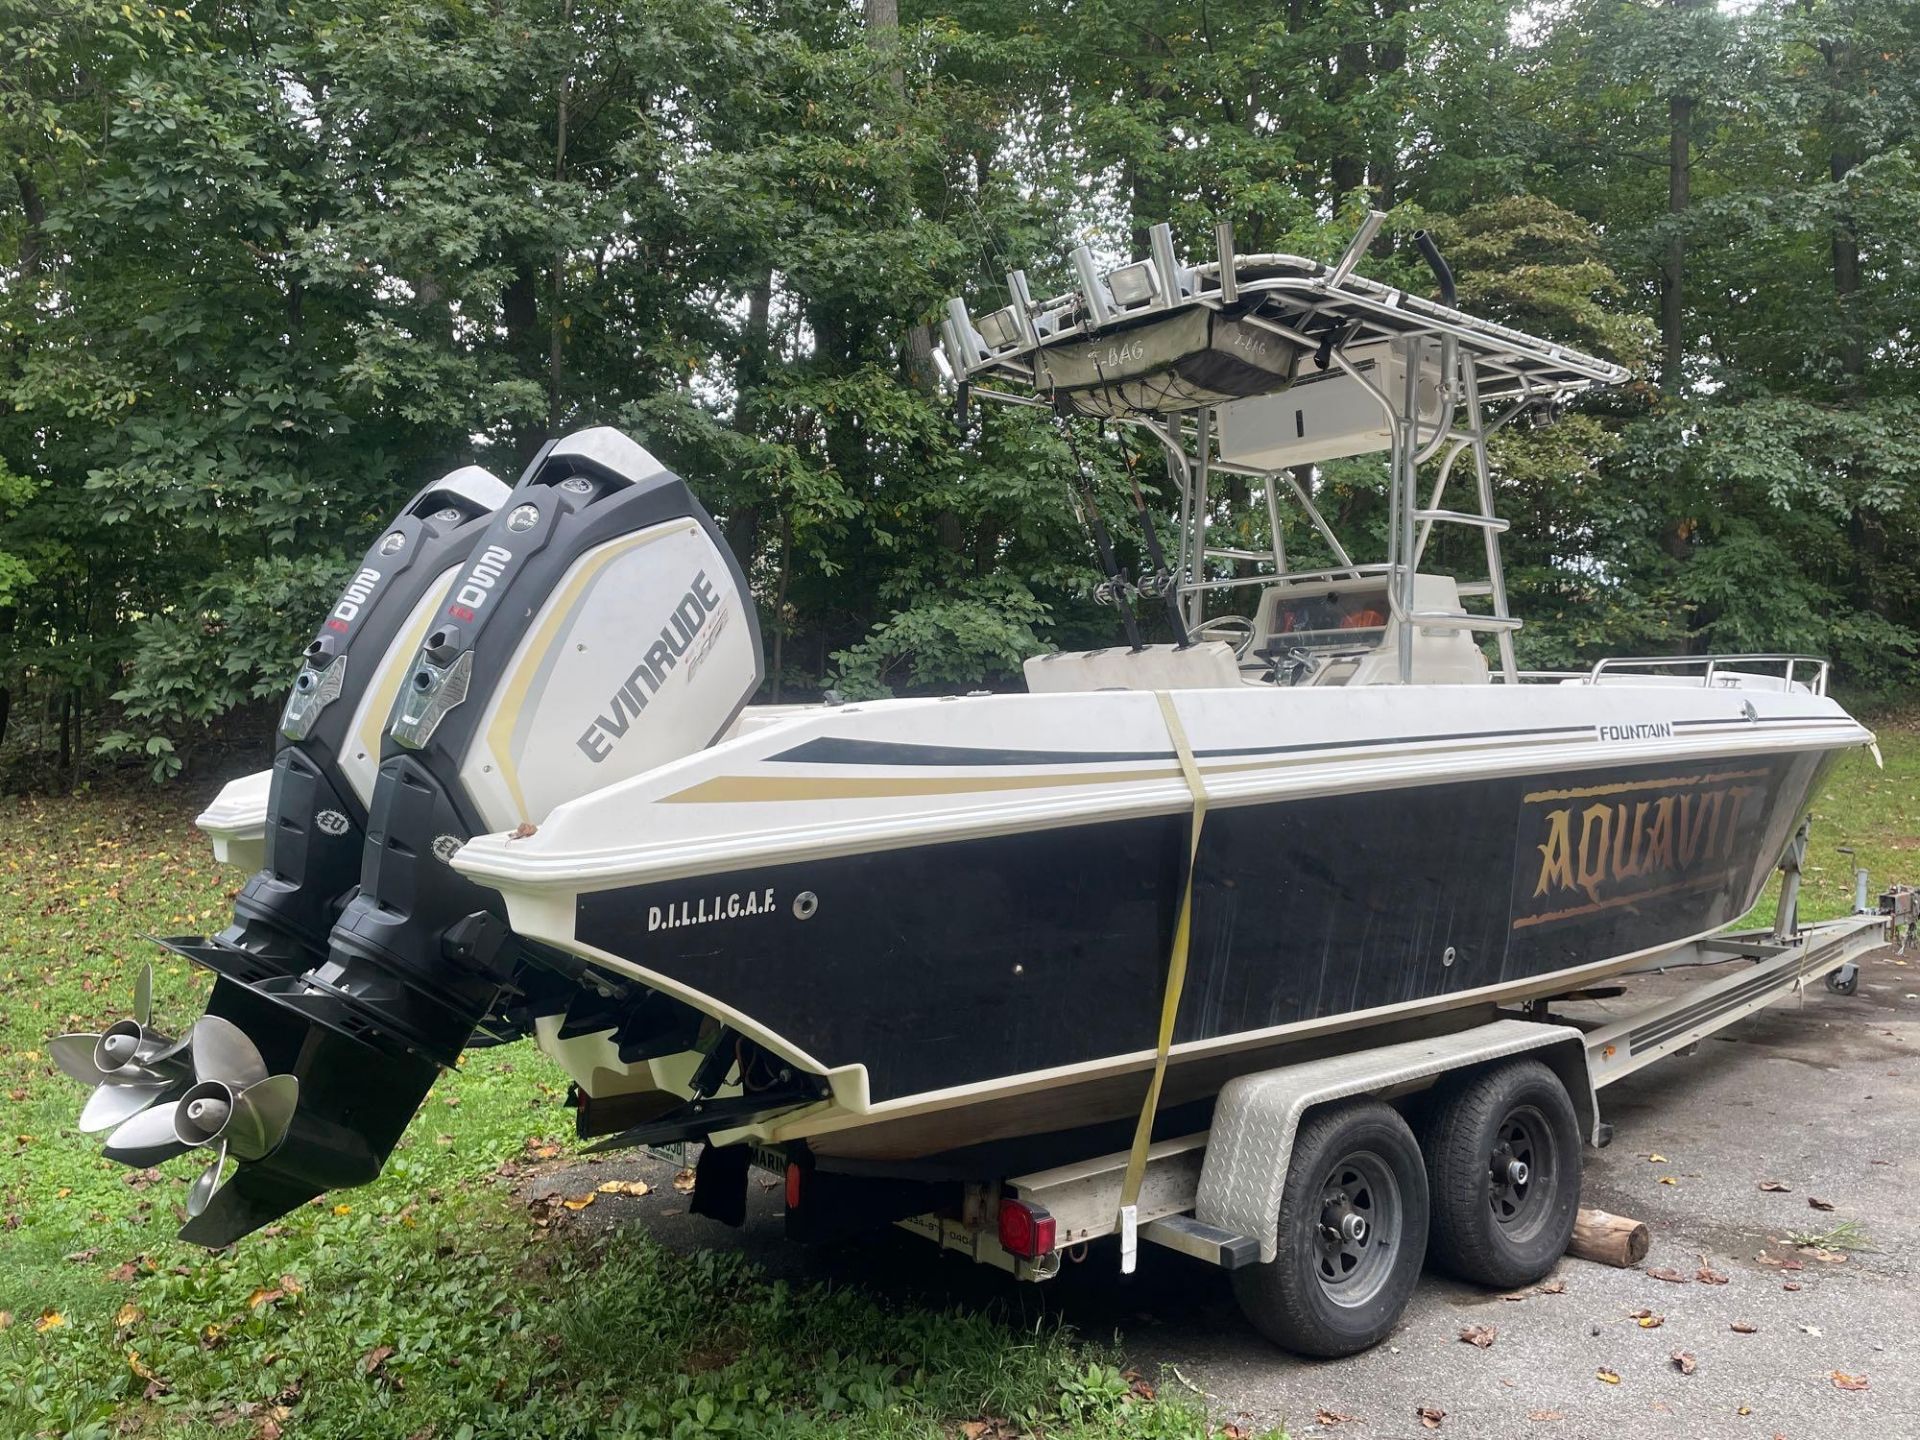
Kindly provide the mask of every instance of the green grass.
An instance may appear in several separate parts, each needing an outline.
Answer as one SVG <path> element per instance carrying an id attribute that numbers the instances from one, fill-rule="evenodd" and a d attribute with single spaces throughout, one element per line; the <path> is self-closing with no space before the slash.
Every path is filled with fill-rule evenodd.
<path id="1" fill-rule="evenodd" d="M 377 1184 L 320 1200 L 229 1251 L 211 1256 L 171 1239 L 193 1165 L 183 1158 L 151 1178 L 115 1166 L 71 1126 L 84 1094 L 48 1062 L 44 1037 L 62 1029 L 96 1029 L 125 1013 L 136 969 L 153 962 L 158 1020 L 181 1028 L 201 1011 L 209 978 L 143 941 L 142 934 L 214 931 L 225 924 L 238 876 L 217 866 L 189 821 L 196 806 L 178 791 L 0 802 L 0 1435 L 144 1435 L 411 1437 L 735 1435 L 955 1436 L 965 1422 L 996 1418 L 1045 1435 L 1207 1436 L 1210 1420 L 1191 1404 L 1136 1394 L 1111 1355 L 1056 1329 L 1018 1330 L 989 1315 L 894 1310 L 855 1290 L 797 1290 L 763 1278 L 732 1253 L 676 1256 L 629 1230 L 601 1249 L 539 1230 L 493 1172 L 566 1124 L 557 1072 L 527 1046 L 477 1052 L 434 1090 Z M 1885 771 L 1862 751 L 1843 758 L 1817 802 L 1801 908 L 1808 919 L 1848 913 L 1856 861 L 1880 882 L 1920 877 L 1920 716 L 1878 722 Z M 1747 923 L 1770 923 L 1773 891 Z"/>
<path id="2" fill-rule="evenodd" d="M 71 1128 L 85 1092 L 51 1066 L 44 1039 L 60 1029 L 94 1030 L 126 1013 L 136 968 L 154 963 L 156 1020 L 180 1028 L 201 1012 L 209 978 L 142 940 L 143 933 L 199 933 L 224 926 L 238 876 L 217 866 L 189 821 L 195 807 L 183 792 L 142 791 L 0 804 L 0 1436 L 26 1436 L 419 1437 L 958 1436 L 968 1421 L 1007 1421 L 989 1435 L 1204 1437 L 1214 1430 L 1204 1412 L 1180 1399 L 1152 1399 L 1117 1368 L 1116 1357 L 1053 1327 L 1018 1329 L 991 1315 L 898 1310 L 853 1289 L 796 1289 L 761 1276 L 734 1253 L 675 1255 L 629 1229 L 601 1247 L 538 1229 L 494 1171 L 567 1123 L 557 1072 L 527 1046 L 475 1052 L 435 1089 L 377 1184 L 325 1197 L 228 1251 L 212 1255 L 174 1240 L 192 1160 L 137 1174 L 100 1158 L 98 1141 Z"/>

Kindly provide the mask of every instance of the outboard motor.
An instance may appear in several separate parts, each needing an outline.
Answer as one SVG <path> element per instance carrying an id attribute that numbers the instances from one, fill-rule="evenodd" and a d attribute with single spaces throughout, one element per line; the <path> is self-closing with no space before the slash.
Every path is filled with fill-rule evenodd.
<path id="1" fill-rule="evenodd" d="M 282 715 L 267 807 L 265 863 L 235 898 L 235 924 L 215 939 L 179 938 L 161 942 L 201 964 L 217 958 L 211 969 L 241 979 L 298 973 L 326 954 L 327 938 L 348 893 L 359 880 L 361 851 L 387 719 L 414 654 L 437 612 L 439 598 L 510 490 L 489 471 L 470 465 L 424 487 L 374 542 L 308 646 Z"/>
<path id="2" fill-rule="evenodd" d="M 174 1137 L 241 1160 L 230 1180 L 195 1186 L 182 1238 L 218 1247 L 326 1190 L 374 1179 L 441 1067 L 450 1065 L 513 983 L 521 954 L 498 895 L 463 878 L 448 862 L 471 835 L 536 826 L 554 806 L 704 747 L 724 732 L 761 682 L 761 650 L 756 613 L 744 578 L 713 523 L 682 482 L 622 433 L 594 428 L 550 444 L 530 466 L 435 605 L 427 632 L 400 686 L 368 813 L 359 888 L 334 924 L 326 957 L 299 974 L 247 978 L 229 969 L 211 1002 L 192 1038 L 194 1083 Z"/>
<path id="3" fill-rule="evenodd" d="M 159 942 L 222 975 L 250 981 L 299 973 L 325 956 L 329 931 L 357 880 L 367 815 L 387 714 L 440 595 L 510 489 L 488 471 L 469 465 L 420 489 L 373 544 L 304 652 L 304 662 L 284 709 L 264 814 L 265 863 L 236 897 L 234 923 L 216 937 L 180 937 Z M 195 1082 L 190 1039 L 175 1040 L 150 1029 L 151 969 L 137 978 L 132 1015 L 98 1035 L 60 1035 L 50 1041 L 51 1054 L 66 1073 L 94 1087 L 79 1121 L 82 1131 L 114 1130 L 105 1152 L 112 1158 L 141 1167 L 185 1148 L 173 1137 L 174 1102 Z M 164 1112 L 123 1135 L 127 1121 L 157 1106 Z"/>

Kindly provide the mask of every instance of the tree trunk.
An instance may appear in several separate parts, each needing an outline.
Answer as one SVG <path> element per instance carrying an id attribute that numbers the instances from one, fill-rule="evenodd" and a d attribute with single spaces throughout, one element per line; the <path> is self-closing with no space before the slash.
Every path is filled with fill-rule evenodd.
<path id="1" fill-rule="evenodd" d="M 885 60 L 889 86 L 897 104 L 905 111 L 908 101 L 904 72 L 899 56 L 898 29 L 898 0 L 865 0 L 865 26 L 871 46 Z M 927 394 L 935 393 L 936 383 L 931 326 L 921 321 L 909 326 L 903 349 L 903 368 L 910 384 Z"/>
<path id="2" fill-rule="evenodd" d="M 1397 129 L 1382 137 L 1381 147 L 1369 161 L 1367 182 L 1374 195 L 1377 208 L 1389 211 L 1397 201 L 1400 137 Z M 1407 54 L 1404 42 L 1396 35 L 1382 43 L 1378 49 L 1374 67 L 1376 78 L 1396 80 L 1406 70 Z M 1381 0 L 1382 20 L 1390 25 L 1412 8 L 1413 0 Z M 1393 237 L 1383 231 L 1373 242 L 1369 252 L 1377 258 L 1388 258 L 1393 252 Z"/>
<path id="3" fill-rule="evenodd" d="M 515 265 L 513 276 L 501 292 L 501 316 L 506 335 L 506 349 L 522 374 L 536 373 L 540 343 L 536 332 L 538 320 L 538 279 L 533 267 L 523 261 Z M 516 436 L 517 456 L 523 464 L 530 461 L 545 440 L 544 427 L 537 424 L 524 424 Z"/>
<path id="4" fill-rule="evenodd" d="M 548 362 L 548 428 L 550 432 L 558 428 L 560 417 L 560 399 L 563 377 L 563 293 L 566 252 L 564 246 L 555 248 L 550 279 L 549 347 Z M 557 105 L 555 151 L 553 178 L 557 186 L 565 180 L 570 101 L 573 79 L 570 73 L 561 80 Z M 563 26 L 570 28 L 573 9 L 572 0 L 568 0 L 563 6 Z"/>
<path id="5" fill-rule="evenodd" d="M 1681 221 L 1690 204 L 1693 118 L 1696 100 L 1692 95 L 1676 93 L 1668 96 L 1668 206 L 1669 229 L 1660 276 L 1661 389 L 1665 395 L 1678 396 L 1684 385 L 1686 244 Z M 1669 0 L 1675 10 L 1694 9 L 1700 0 Z"/>
<path id="6" fill-rule="evenodd" d="M 732 429 L 743 436 L 756 433 L 756 391 L 765 380 L 770 332 L 771 270 L 764 270 L 749 293 L 748 318 L 734 372 L 735 399 Z M 725 530 L 725 538 L 749 580 L 758 543 L 761 509 L 756 501 L 744 500 L 732 509 Z"/>

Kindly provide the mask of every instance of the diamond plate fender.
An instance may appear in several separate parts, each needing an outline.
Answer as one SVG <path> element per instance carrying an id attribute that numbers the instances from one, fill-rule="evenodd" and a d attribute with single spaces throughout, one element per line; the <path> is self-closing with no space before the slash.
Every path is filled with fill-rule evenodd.
<path id="1" fill-rule="evenodd" d="M 1419 1084 L 1451 1070 L 1537 1050 L 1567 1085 L 1584 1133 L 1592 1136 L 1598 1108 L 1587 1069 L 1582 1033 L 1569 1026 L 1505 1019 L 1454 1034 L 1361 1050 L 1232 1079 L 1222 1091 L 1217 1102 L 1195 1204 L 1195 1216 L 1202 1223 L 1257 1239 L 1263 1263 L 1277 1257 L 1276 1228 L 1295 1134 L 1303 1114 L 1314 1105 Z"/>

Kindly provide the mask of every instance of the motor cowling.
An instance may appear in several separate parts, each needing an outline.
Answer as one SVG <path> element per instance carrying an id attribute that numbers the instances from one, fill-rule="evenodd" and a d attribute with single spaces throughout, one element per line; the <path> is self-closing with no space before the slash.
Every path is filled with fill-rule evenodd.
<path id="1" fill-rule="evenodd" d="M 307 646 L 283 711 L 267 804 L 265 862 L 236 896 L 234 924 L 214 938 L 176 937 L 161 943 L 224 975 L 246 980 L 298 973 L 322 957 L 345 896 L 359 882 L 363 839 L 386 725 L 394 698 L 442 593 L 510 489 L 486 470 L 471 465 L 449 473 L 421 489 L 374 540 Z"/>
<path id="2" fill-rule="evenodd" d="M 236 1023 L 265 1056 L 287 1056 L 300 1102 L 274 1150 L 244 1162 L 182 1235 L 205 1244 L 225 1244 L 324 1189 L 373 1179 L 442 1065 L 449 1065 L 513 984 L 521 953 L 498 896 L 461 876 L 449 862 L 471 835 L 536 826 L 554 806 L 704 747 L 722 734 L 762 680 L 758 619 L 744 577 L 710 518 L 681 481 L 620 432 L 595 428 L 549 444 L 529 467 L 443 592 L 399 688 L 367 817 L 358 888 L 332 929 L 326 958 L 297 975 L 223 980 L 209 1008 Z"/>

